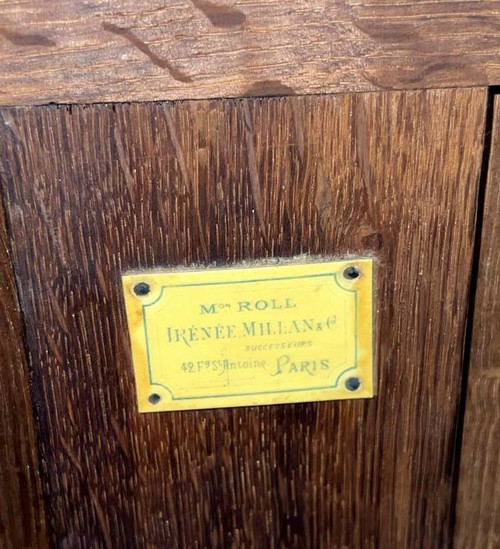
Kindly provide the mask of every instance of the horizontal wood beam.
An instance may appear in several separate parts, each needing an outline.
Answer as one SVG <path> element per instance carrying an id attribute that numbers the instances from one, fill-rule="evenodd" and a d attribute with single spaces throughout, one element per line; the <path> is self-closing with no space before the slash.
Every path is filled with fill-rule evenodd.
<path id="1" fill-rule="evenodd" d="M 226 97 L 286 95 L 465 86 L 484 86 L 500 83 L 500 1 L 450 1 L 430 2 L 395 0 L 382 3 L 375 0 L 301 0 L 285 3 L 280 0 L 217 0 L 119 0 L 112 2 L 65 0 L 10 0 L 0 8 L 0 105 L 8 105 L 214 98 Z"/>

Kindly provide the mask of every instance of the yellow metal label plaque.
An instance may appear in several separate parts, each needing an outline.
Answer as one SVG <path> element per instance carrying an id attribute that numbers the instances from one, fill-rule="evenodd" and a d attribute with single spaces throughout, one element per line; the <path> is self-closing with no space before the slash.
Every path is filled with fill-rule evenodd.
<path id="1" fill-rule="evenodd" d="M 371 397 L 374 393 L 372 346 L 372 259 L 313 263 L 286 263 L 281 265 L 168 272 L 152 271 L 122 276 L 133 355 L 139 410 L 145 412 L 270 404 Z"/>

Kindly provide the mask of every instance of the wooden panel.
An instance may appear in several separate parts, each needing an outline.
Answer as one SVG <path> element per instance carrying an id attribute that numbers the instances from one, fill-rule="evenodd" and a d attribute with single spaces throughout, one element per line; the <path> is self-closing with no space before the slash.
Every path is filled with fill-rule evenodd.
<path id="1" fill-rule="evenodd" d="M 257 546 L 322 546 L 441 547 L 449 542 L 452 464 L 472 247 L 476 189 L 480 167 L 486 91 L 472 89 L 307 98 L 32 108 L 4 110 L 9 133 L 3 133 L 3 172 L 29 347 L 40 390 L 39 411 L 52 524 L 56 542 L 63 547 L 109 545 L 161 546 L 169 542 L 187 547 L 250 544 Z M 377 258 L 379 397 L 368 400 L 142 415 L 137 413 L 120 279 L 122 270 L 159 266 L 222 263 L 261 257 L 372 252 Z"/>
<path id="2" fill-rule="evenodd" d="M 33 414 L 33 407 L 29 389 L 28 372 L 26 363 L 20 317 L 11 263 L 8 251 L 8 242 L 3 208 L 0 202 L 0 546 L 5 549 L 32 548 L 42 548 L 47 546 L 45 525 Z"/>
<path id="3" fill-rule="evenodd" d="M 304 94 L 391 89 L 409 89 L 500 84 L 500 2 L 495 0 L 422 2 L 418 0 L 329 0 L 301 0 L 285 3 L 281 0 L 141 0 L 121 0 L 112 2 L 67 0 L 11 0 L 2 4 L 0 15 L 0 105 L 175 99 Z"/>
<path id="4" fill-rule="evenodd" d="M 500 219 L 500 96 L 495 96 L 494 117 L 489 171 L 486 189 L 478 275 L 474 306 L 473 327 L 461 461 L 457 513 L 456 546 L 464 548 L 494 548 L 500 546 Z"/>

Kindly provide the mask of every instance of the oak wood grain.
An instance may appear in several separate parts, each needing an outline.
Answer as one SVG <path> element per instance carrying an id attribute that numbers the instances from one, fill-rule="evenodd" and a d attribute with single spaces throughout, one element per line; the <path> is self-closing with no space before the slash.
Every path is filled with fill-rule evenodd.
<path id="1" fill-rule="evenodd" d="M 242 546 L 271 547 L 443 547 L 449 543 L 455 436 L 478 179 L 480 170 L 486 99 L 485 89 L 467 89 L 271 99 L 3 109 L 1 174 L 13 239 L 14 256 L 36 389 L 49 509 L 55 544 L 61 547 Z M 225 264 L 257 258 L 304 254 L 372 254 L 376 257 L 378 397 L 368 400 L 138 415 L 120 279 L 121 271 L 159 266 Z"/>
<path id="2" fill-rule="evenodd" d="M 472 340 L 460 471 L 455 542 L 456 547 L 466 549 L 478 548 L 492 549 L 500 546 L 500 96 L 495 96 L 492 139 L 482 227 L 479 266 L 474 308 Z"/>
<path id="3" fill-rule="evenodd" d="M 47 540 L 33 413 L 33 403 L 30 395 L 28 373 L 21 322 L 11 261 L 3 207 L 0 201 L 0 547 L 5 549 L 32 548 L 47 548 Z"/>
<path id="4" fill-rule="evenodd" d="M 241 0 L 118 0 L 112 2 L 67 0 L 10 0 L 0 6 L 0 105 L 187 99 L 350 92 L 500 84 L 500 2 L 495 0 L 422 2 L 417 0 L 395 0 L 384 2 L 372 0 L 297 0 L 292 2 Z"/>

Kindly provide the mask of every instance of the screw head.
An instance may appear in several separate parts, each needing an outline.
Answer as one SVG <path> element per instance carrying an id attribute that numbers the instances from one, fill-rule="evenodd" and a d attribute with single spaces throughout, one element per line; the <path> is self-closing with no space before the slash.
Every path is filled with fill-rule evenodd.
<path id="1" fill-rule="evenodd" d="M 140 282 L 135 285 L 133 289 L 134 293 L 138 296 L 142 296 L 147 295 L 150 291 L 150 285 L 144 282 Z"/>
<path id="2" fill-rule="evenodd" d="M 161 396 L 156 393 L 152 393 L 148 398 L 149 402 L 154 405 L 158 404 L 161 400 Z"/>
<path id="3" fill-rule="evenodd" d="M 359 268 L 355 266 L 350 266 L 345 269 L 343 273 L 344 278 L 348 279 L 349 280 L 354 280 L 358 278 L 360 276 L 361 272 Z"/>
<path id="4" fill-rule="evenodd" d="M 355 377 L 351 377 L 346 380 L 345 384 L 346 388 L 350 391 L 355 391 L 361 386 L 361 382 L 359 378 Z"/>

